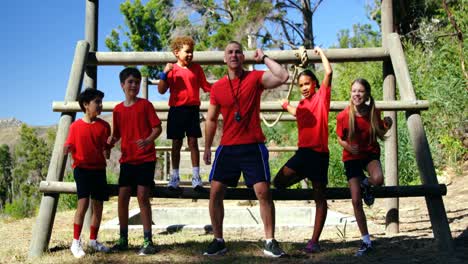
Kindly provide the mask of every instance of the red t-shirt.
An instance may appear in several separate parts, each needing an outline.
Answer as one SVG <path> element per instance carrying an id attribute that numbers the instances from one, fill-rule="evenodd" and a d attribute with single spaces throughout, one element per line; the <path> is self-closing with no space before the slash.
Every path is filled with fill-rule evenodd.
<path id="1" fill-rule="evenodd" d="M 264 88 L 261 82 L 264 71 L 257 71 L 244 71 L 242 79 L 236 78 L 231 80 L 232 86 L 230 86 L 228 77 L 224 76 L 212 86 L 210 97 L 210 104 L 220 106 L 220 111 L 223 118 L 223 133 L 220 144 L 223 145 L 235 145 L 257 143 L 265 143 L 265 137 L 260 125 L 260 99 Z M 235 113 L 240 110 L 241 122 L 236 122 Z"/>
<path id="2" fill-rule="evenodd" d="M 137 100 L 133 105 L 126 107 L 123 102 L 116 106 L 113 111 L 113 125 L 114 137 L 121 138 L 121 157 L 119 161 L 120 163 L 139 164 L 156 160 L 156 153 L 154 143 L 151 144 L 142 149 L 139 149 L 136 143 L 137 140 L 147 138 L 152 133 L 152 129 L 161 124 L 161 122 L 157 115 L 153 106 L 147 99 L 137 98 Z"/>
<path id="3" fill-rule="evenodd" d="M 328 87 L 321 85 L 319 90 L 309 98 L 302 99 L 299 103 L 296 112 L 296 117 L 298 129 L 298 147 L 311 149 L 317 152 L 329 152 L 328 145 L 328 119 L 330 107 L 331 91 L 331 87 Z"/>
<path id="4" fill-rule="evenodd" d="M 336 132 L 339 137 L 349 143 L 358 145 L 359 153 L 360 154 L 354 155 L 343 148 L 342 159 L 343 161 L 359 159 L 363 159 L 367 158 L 369 154 L 380 154 L 380 147 L 377 141 L 370 143 L 369 141 L 371 134 L 370 115 L 363 116 L 359 116 L 355 115 L 355 134 L 354 138 L 351 142 L 347 139 L 349 131 L 349 106 L 342 111 L 337 115 L 337 121 Z M 379 118 L 381 127 L 383 125 L 383 121 Z M 377 111 L 378 116 L 380 117 L 380 111 Z"/>
<path id="5" fill-rule="evenodd" d="M 173 68 L 168 74 L 167 82 L 169 83 L 170 91 L 169 106 L 195 106 L 200 105 L 200 100 L 199 89 L 202 88 L 206 92 L 210 92 L 211 86 L 207 81 L 204 72 L 200 65 L 195 63 L 191 63 L 187 68 L 180 67 L 177 63 L 173 63 Z"/>
<path id="6" fill-rule="evenodd" d="M 104 120 L 97 118 L 93 123 L 87 123 L 81 119 L 80 119 L 72 123 L 69 130 L 69 133 L 64 145 L 70 147 L 72 155 L 73 161 L 72 167 L 74 168 L 78 167 L 88 169 L 94 169 L 98 170 L 106 168 L 106 160 L 103 152 L 111 147 L 107 144 L 107 140 L 110 135 L 110 125 Z"/>

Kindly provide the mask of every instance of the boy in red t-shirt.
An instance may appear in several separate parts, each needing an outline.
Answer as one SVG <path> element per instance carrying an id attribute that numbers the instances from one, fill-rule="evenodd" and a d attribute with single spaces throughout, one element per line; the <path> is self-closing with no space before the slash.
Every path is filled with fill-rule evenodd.
<path id="1" fill-rule="evenodd" d="M 113 144 L 121 138 L 121 150 L 119 184 L 118 213 L 120 228 L 120 238 L 117 244 L 112 249 L 116 251 L 124 250 L 128 249 L 128 211 L 132 190 L 136 190 L 140 210 L 140 214 L 143 226 L 144 238 L 144 242 L 142 247 L 139 252 L 139 255 L 155 254 L 157 250 L 153 244 L 152 239 L 152 216 L 150 200 L 152 187 L 154 186 L 154 177 L 156 158 L 156 154 L 154 141 L 161 133 L 161 122 L 156 114 L 152 103 L 145 99 L 137 97 L 140 88 L 141 78 L 141 74 L 137 68 L 126 68 L 119 73 L 120 81 L 122 89 L 125 95 L 125 100 L 114 108 L 113 113 L 113 135 L 109 139 L 109 143 Z"/>
<path id="2" fill-rule="evenodd" d="M 345 171 L 348 181 L 356 220 L 361 233 L 363 241 L 355 256 L 361 256 L 369 253 L 372 249 L 372 245 L 367 227 L 366 218 L 363 208 L 361 197 L 368 206 L 373 205 L 374 198 L 371 192 L 370 185 L 376 185 L 378 186 L 383 184 L 383 174 L 380 162 L 380 148 L 377 138 L 383 140 L 385 134 L 392 125 L 393 121 L 390 117 L 386 117 L 382 121 L 380 111 L 375 106 L 374 100 L 371 94 L 371 86 L 367 80 L 358 78 L 352 82 L 351 89 L 350 105 L 337 115 L 337 123 L 336 132 L 338 136 L 338 142 L 343 148 L 343 153 L 342 158 L 345 167 Z M 369 172 L 369 179 L 365 176 L 364 171 Z"/>
<path id="3" fill-rule="evenodd" d="M 95 89 L 88 88 L 80 94 L 78 100 L 80 107 L 84 113 L 83 118 L 78 120 L 71 124 L 68 136 L 64 146 L 64 154 L 72 153 L 73 162 L 72 166 L 77 189 L 78 203 L 74 218 L 74 232 L 72 245 L 70 249 L 76 258 L 80 258 L 85 255 L 80 238 L 83 222 L 89 203 L 90 196 L 92 200 L 92 212 L 90 230 L 90 241 L 89 245 L 93 250 L 101 252 L 108 252 L 110 249 L 97 241 L 97 236 L 101 220 L 103 207 L 103 202 L 108 200 L 106 176 L 106 158 L 108 158 L 110 153 L 110 147 L 107 143 L 107 139 L 110 134 L 110 125 L 105 121 L 97 117 L 102 112 L 102 100 L 104 93 Z"/>
<path id="4" fill-rule="evenodd" d="M 290 105 L 286 98 L 282 102 L 282 107 L 292 115 L 296 116 L 298 129 L 298 150 L 279 171 L 274 180 L 274 184 L 276 188 L 286 188 L 296 183 L 305 178 L 307 178 L 311 181 L 315 195 L 316 211 L 314 229 L 312 237 L 308 242 L 304 250 L 306 253 L 315 253 L 320 251 L 319 240 L 326 218 L 327 212 L 327 203 L 324 195 L 328 179 L 329 152 L 328 145 L 328 119 L 330 107 L 332 72 L 330 63 L 322 50 L 318 46 L 313 51 L 321 57 L 325 73 L 323 81 L 319 89 L 315 93 L 315 89 L 319 84 L 317 77 L 309 70 L 304 71 L 299 74 L 298 79 L 299 86 L 301 93 L 304 98 L 299 102 L 297 108 Z"/>
<path id="5" fill-rule="evenodd" d="M 171 161 L 172 159 L 172 171 L 171 178 L 168 184 L 169 189 L 174 190 L 178 190 L 180 180 L 179 176 L 180 152 L 183 143 L 183 139 L 186 134 L 191 156 L 193 172 L 192 181 L 192 187 L 200 191 L 203 185 L 200 175 L 199 161 L 200 159 L 199 149 L 197 140 L 202 136 L 200 125 L 200 118 L 199 114 L 200 102 L 199 89 L 201 88 L 206 92 L 210 92 L 211 85 L 207 81 L 204 72 L 200 65 L 192 62 L 193 56 L 193 51 L 195 43 L 191 37 L 185 36 L 175 38 L 171 44 L 171 48 L 177 59 L 176 63 L 168 63 L 163 72 L 160 73 L 160 81 L 158 85 L 158 89 L 159 93 L 163 94 L 170 88 L 169 109 L 167 124 L 167 138 L 172 140 Z"/>

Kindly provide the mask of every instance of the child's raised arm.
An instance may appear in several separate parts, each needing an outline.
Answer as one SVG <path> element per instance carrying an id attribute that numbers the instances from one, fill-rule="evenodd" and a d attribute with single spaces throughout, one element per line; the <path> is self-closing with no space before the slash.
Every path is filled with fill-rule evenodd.
<path id="1" fill-rule="evenodd" d="M 333 71 L 331 65 L 328 60 L 328 59 L 321 48 L 319 47 L 315 47 L 314 49 L 314 53 L 320 56 L 322 60 L 322 62 L 324 69 L 325 72 L 323 82 L 322 80 L 322 84 L 328 87 L 330 87 L 331 86 L 332 76 Z"/>

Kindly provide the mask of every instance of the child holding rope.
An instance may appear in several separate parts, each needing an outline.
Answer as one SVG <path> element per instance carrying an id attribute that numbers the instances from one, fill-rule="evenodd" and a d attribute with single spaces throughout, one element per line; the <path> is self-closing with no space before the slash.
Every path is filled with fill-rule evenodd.
<path id="1" fill-rule="evenodd" d="M 179 189 L 180 176 L 179 178 L 180 153 L 183 142 L 183 137 L 187 136 L 188 145 L 191 153 L 192 169 L 193 173 L 192 180 L 192 187 L 196 190 L 202 190 L 203 183 L 200 176 L 200 157 L 198 144 L 198 140 L 202 135 L 200 125 L 200 118 L 199 113 L 200 103 L 199 89 L 202 88 L 204 92 L 209 92 L 211 88 L 200 65 L 192 62 L 193 56 L 194 42 L 192 38 L 187 36 L 175 38 L 171 44 L 171 48 L 178 61 L 174 64 L 168 63 L 160 74 L 160 81 L 158 85 L 158 89 L 159 93 L 163 94 L 170 88 L 169 109 L 167 124 L 167 138 L 172 140 L 171 161 L 172 159 L 172 171 L 171 178 L 168 184 L 169 190 L 175 190 Z"/>
<path id="2" fill-rule="evenodd" d="M 324 193 L 328 180 L 329 150 L 328 147 L 328 119 L 330 106 L 331 92 L 332 70 L 330 63 L 321 48 L 317 47 L 313 51 L 321 57 L 325 73 L 324 78 L 320 87 L 316 93 L 315 88 L 319 87 L 319 81 L 312 71 L 306 70 L 300 73 L 298 77 L 299 88 L 303 98 L 296 107 L 290 105 L 287 99 L 282 100 L 282 107 L 292 115 L 296 116 L 298 129 L 298 150 L 279 171 L 274 180 L 274 184 L 276 188 L 286 188 L 306 178 L 312 182 L 316 207 L 316 211 L 314 229 L 312 237 L 308 242 L 304 250 L 308 253 L 320 252 L 319 239 L 326 219 L 327 211 L 327 204 Z"/>
<path id="3" fill-rule="evenodd" d="M 68 136 L 64 146 L 64 154 L 72 153 L 73 162 L 72 167 L 77 190 L 78 202 L 74 218 L 74 224 L 73 241 L 70 249 L 75 258 L 80 258 L 85 256 L 80 237 L 84 219 L 89 203 L 91 196 L 92 202 L 92 212 L 90 230 L 90 238 L 89 247 L 94 250 L 100 252 L 108 252 L 110 249 L 97 241 L 97 236 L 101 220 L 103 207 L 103 201 L 108 201 L 106 174 L 106 158 L 109 158 L 111 146 L 106 143 L 111 131 L 109 123 L 97 117 L 102 112 L 102 100 L 104 93 L 95 89 L 88 88 L 79 95 L 78 100 L 80 107 L 84 113 L 84 117 L 71 124 Z"/>
<path id="4" fill-rule="evenodd" d="M 338 136 L 338 142 L 343 148 L 342 160 L 343 160 L 351 194 L 355 217 L 362 236 L 363 243 L 355 255 L 360 256 L 367 254 L 372 250 L 372 246 L 361 199 L 361 190 L 362 188 L 364 202 L 369 206 L 373 204 L 374 200 L 369 188 L 370 184 L 379 186 L 383 184 L 383 174 L 380 159 L 380 148 L 376 138 L 383 140 L 385 134 L 392 125 L 392 120 L 389 116 L 381 120 L 380 115 L 380 111 L 375 108 L 375 103 L 371 93 L 371 87 L 367 80 L 359 78 L 353 81 L 351 87 L 350 105 L 337 115 L 337 123 L 336 132 Z M 365 176 L 364 171 L 368 171 L 369 179 Z"/>

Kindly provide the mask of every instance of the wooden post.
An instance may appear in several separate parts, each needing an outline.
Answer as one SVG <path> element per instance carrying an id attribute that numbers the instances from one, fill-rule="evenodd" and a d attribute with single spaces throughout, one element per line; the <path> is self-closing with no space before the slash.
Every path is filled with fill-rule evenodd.
<path id="1" fill-rule="evenodd" d="M 30 257 L 36 257 L 42 255 L 47 248 L 50 240 L 59 194 L 44 194 L 42 198 L 39 211 L 32 235 L 29 254 Z M 69 131 L 70 124 L 75 120 L 76 113 L 62 113 L 59 122 L 52 155 L 48 170 L 47 181 L 62 181 L 67 158 L 63 153 L 63 146 Z M 72 101 L 76 101 L 79 93 L 81 89 L 83 77 L 85 69 L 87 56 L 90 46 L 86 41 L 79 41 L 76 48 L 65 97 L 65 102 Z"/>
<path id="2" fill-rule="evenodd" d="M 406 111 L 407 123 L 411 140 L 415 153 L 416 160 L 420 174 L 420 177 L 423 184 L 438 184 L 438 182 L 429 146 L 419 111 Z M 453 242 L 442 197 L 443 196 L 426 196 L 425 198 L 430 218 L 435 239 L 437 240 L 439 248 L 444 251 L 453 252 L 454 248 Z M 391 59 L 399 89 L 400 94 L 403 100 L 416 100 L 416 96 L 412 85 L 402 46 L 398 34 L 392 33 L 387 38 Z"/>
<path id="3" fill-rule="evenodd" d="M 398 145 L 397 122 L 397 115 L 395 111 L 385 111 L 383 115 L 391 117 L 393 121 L 393 125 L 387 134 L 387 138 L 384 143 L 385 145 L 385 186 L 398 186 Z M 386 201 L 386 234 L 395 234 L 399 232 L 399 198 L 388 198 Z M 392 101 L 396 100 L 396 84 L 395 77 L 390 60 L 384 60 L 383 65 L 383 99 L 386 100 Z M 393 23 L 393 11 L 392 0 L 382 0 L 381 10 L 382 18 L 382 46 L 388 50 L 387 35 L 394 32 Z"/>
<path id="4" fill-rule="evenodd" d="M 149 94 L 148 93 L 148 77 L 144 76 L 143 78 L 142 76 L 141 85 L 141 94 L 142 98 L 148 99 Z"/>
<path id="5" fill-rule="evenodd" d="M 98 20 L 99 0 L 86 0 L 85 30 L 85 40 L 89 43 L 90 47 L 90 51 L 96 52 L 98 47 Z M 97 89 L 97 66 L 87 66 L 86 71 L 84 77 L 84 88 L 90 88 Z"/>

